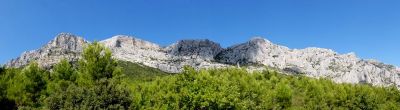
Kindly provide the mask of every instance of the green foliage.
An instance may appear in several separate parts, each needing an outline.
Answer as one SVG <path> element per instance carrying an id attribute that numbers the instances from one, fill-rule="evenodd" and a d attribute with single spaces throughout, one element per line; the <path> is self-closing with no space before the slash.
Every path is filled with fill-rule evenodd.
<path id="1" fill-rule="evenodd" d="M 96 42 L 87 46 L 84 51 L 78 65 L 76 67 L 66 60 L 63 60 L 57 64 L 49 71 L 47 71 L 39 67 L 37 63 L 32 63 L 23 69 L 17 69 L 9 68 L 1 71 L 0 78 L 0 109 L 64 109 L 128 109 L 132 102 L 131 92 L 126 85 L 124 76 L 121 69 L 116 61 L 111 56 L 111 52 L 103 46 Z"/>
<path id="2" fill-rule="evenodd" d="M 374 87 L 367 85 L 336 84 L 329 80 L 325 79 L 314 79 L 301 76 L 288 76 L 269 70 L 258 72 L 250 73 L 243 69 L 229 68 L 231 69 L 204 70 L 196 71 L 192 68 L 186 67 L 183 73 L 176 75 L 157 78 L 156 80 L 149 82 L 136 83 L 131 86 L 134 101 L 131 108 L 140 109 L 368 109 L 399 109 L 400 105 L 400 92 L 395 88 Z"/>
<path id="3" fill-rule="evenodd" d="M 47 88 L 47 96 L 44 100 L 43 102 L 45 106 L 51 109 L 55 109 L 68 108 L 72 106 L 71 102 L 74 102 L 72 101 L 67 99 L 71 99 L 74 95 L 71 94 L 78 93 L 80 93 L 77 91 L 71 92 L 71 90 L 74 90 L 76 78 L 77 76 L 77 72 L 68 61 L 64 59 L 59 62 L 61 63 L 56 64 L 52 70 L 50 76 L 50 81 Z"/>
<path id="4" fill-rule="evenodd" d="M 81 60 L 79 60 L 79 68 L 78 70 L 83 80 L 93 81 L 102 79 L 103 78 L 111 78 L 115 76 L 121 75 L 121 69 L 117 67 L 117 63 L 112 57 L 111 51 L 100 44 L 96 42 L 92 43 L 94 44 L 89 45 L 84 49 Z"/>
<path id="5" fill-rule="evenodd" d="M 76 75 L 76 71 L 72 66 L 67 60 L 64 59 L 59 62 L 61 63 L 56 64 L 53 68 L 53 70 L 51 74 L 51 80 L 55 80 L 57 81 L 61 80 L 70 81 L 75 81 L 77 76 Z"/>
<path id="6" fill-rule="evenodd" d="M 43 90 L 47 89 L 46 88 L 47 80 L 48 76 L 48 72 L 39 67 L 37 63 L 33 62 L 34 63 L 31 63 L 26 67 L 18 74 L 14 74 L 13 78 L 9 80 L 8 84 L 7 93 L 8 98 L 14 100 L 18 106 L 31 106 L 36 107 L 40 106 L 39 100 L 42 94 Z"/>
<path id="7" fill-rule="evenodd" d="M 16 105 L 15 101 L 7 97 L 7 90 L 10 86 L 14 86 L 9 82 L 11 82 L 15 75 L 20 73 L 20 69 L 3 69 L 3 70 L 0 74 L 0 105 L 0 110 L 7 110 L 16 109 Z"/>
<path id="8" fill-rule="evenodd" d="M 167 73 L 162 71 L 161 70 L 138 64 L 126 61 L 120 61 L 119 60 L 118 65 L 122 67 L 122 70 L 126 76 L 131 80 L 128 81 L 136 81 L 134 82 L 130 82 L 132 83 L 146 81 L 151 81 L 158 77 L 162 77 L 166 76 L 171 75 L 171 73 Z"/>
<path id="9" fill-rule="evenodd" d="M 131 104 L 130 93 L 123 85 L 119 84 L 112 80 L 102 79 L 98 81 L 96 86 L 86 88 L 78 86 L 75 84 L 68 84 L 65 91 L 58 91 L 51 94 L 46 100 L 46 107 L 50 109 L 128 109 L 129 105 Z"/>
<path id="10" fill-rule="evenodd" d="M 275 105 L 275 109 L 282 109 L 287 108 L 291 106 L 292 95 L 292 91 L 288 84 L 285 83 L 285 81 L 281 81 L 283 82 L 279 82 L 276 87 L 275 92 L 274 90 L 273 102 Z"/>
<path id="11" fill-rule="evenodd" d="M 2 75 L 4 71 L 4 67 L 0 67 L 0 75 Z"/>
<path id="12" fill-rule="evenodd" d="M 131 98 L 129 90 L 124 88 L 127 87 L 120 81 L 124 79 L 123 78 L 121 69 L 118 67 L 117 63 L 111 56 L 111 52 L 99 43 L 95 42 L 95 43 L 88 45 L 84 50 L 81 61 L 79 59 L 79 66 L 76 71 L 66 60 L 62 61 L 53 69 L 53 73 L 54 79 L 52 84 L 49 84 L 49 92 L 50 96 L 46 98 L 45 103 L 45 107 L 52 109 L 128 109 L 131 103 Z M 76 73 L 78 76 L 78 80 L 75 80 Z"/>

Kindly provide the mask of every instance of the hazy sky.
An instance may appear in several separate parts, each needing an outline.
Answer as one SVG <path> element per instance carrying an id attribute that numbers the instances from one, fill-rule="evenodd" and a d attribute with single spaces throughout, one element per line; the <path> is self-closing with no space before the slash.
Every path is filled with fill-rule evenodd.
<path id="1" fill-rule="evenodd" d="M 89 40 L 102 40 L 118 34 L 130 35 L 163 45 L 168 45 L 180 39 L 210 39 L 220 43 L 224 47 L 234 44 L 244 42 L 255 36 L 262 36 L 275 43 L 287 46 L 291 48 L 319 47 L 332 49 L 341 53 L 355 52 L 360 58 L 373 58 L 391 64 L 400 65 L 400 0 L 114 0 L 0 0 L 0 64 L 20 55 L 24 51 L 36 49 L 45 44 L 61 32 L 67 32 L 82 36 Z"/>

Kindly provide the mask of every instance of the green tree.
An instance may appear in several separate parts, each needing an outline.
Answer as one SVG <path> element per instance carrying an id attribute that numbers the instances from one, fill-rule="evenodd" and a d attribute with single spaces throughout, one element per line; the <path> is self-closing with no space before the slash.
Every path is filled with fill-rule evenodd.
<path id="1" fill-rule="evenodd" d="M 18 107 L 29 106 L 35 107 L 39 107 L 40 105 L 39 99 L 46 88 L 48 74 L 50 74 L 38 66 L 38 64 L 34 62 L 33 62 L 28 65 L 28 66 L 24 68 L 20 74 L 15 74 L 15 77 L 10 81 L 9 85 L 13 85 L 7 89 L 7 95 L 10 99 L 15 100 Z"/>
<path id="2" fill-rule="evenodd" d="M 50 81 L 47 88 L 47 96 L 44 101 L 45 107 L 49 108 L 50 109 L 60 109 L 69 106 L 65 106 L 67 102 L 68 95 L 66 91 L 72 87 L 76 87 L 74 86 L 73 86 L 77 76 L 77 72 L 67 60 L 63 59 L 58 64 L 54 65 L 54 66 L 50 74 Z M 79 94 L 79 91 L 74 93 Z"/>
<path id="3" fill-rule="evenodd" d="M 288 108 L 291 106 L 292 94 L 292 89 L 283 81 L 279 83 L 278 83 L 275 91 L 275 95 L 274 102 L 276 103 L 276 107 L 279 109 L 283 109 Z"/>
<path id="4" fill-rule="evenodd" d="M 75 81 L 77 76 L 76 73 L 77 75 L 76 71 L 69 62 L 68 60 L 64 59 L 59 62 L 59 63 L 55 65 L 52 72 L 51 73 L 51 79 L 54 80 L 58 81 L 59 80 L 71 81 Z"/>
<path id="5" fill-rule="evenodd" d="M 3 73 L 4 71 L 4 67 L 2 65 L 0 68 L 0 75 L 5 74 Z"/>
<path id="6" fill-rule="evenodd" d="M 47 108 L 54 109 L 128 109 L 132 101 L 131 102 L 130 92 L 125 85 L 121 82 L 123 79 L 122 72 L 116 61 L 111 57 L 111 51 L 107 49 L 99 43 L 95 42 L 94 43 L 87 45 L 84 50 L 82 55 L 82 59 L 79 60 L 79 65 L 77 69 L 78 73 L 77 83 L 71 83 L 75 79 L 73 74 L 75 70 L 65 61 L 59 63 L 54 70 L 55 79 L 61 79 L 55 87 L 57 91 L 49 96 L 46 100 L 46 104 Z M 64 89 L 66 90 L 60 90 L 60 88 Z"/>
<path id="7" fill-rule="evenodd" d="M 100 44 L 96 42 L 93 42 L 95 43 L 89 45 L 84 49 L 81 60 L 79 60 L 79 72 L 83 80 L 94 81 L 104 78 L 108 79 L 111 78 L 116 78 L 120 76 L 121 74 L 121 69 L 117 66 L 117 62 L 112 58 L 112 54 L 111 51 Z"/>
<path id="8" fill-rule="evenodd" d="M 20 69 L 7 69 L 3 68 L 3 70 L 1 74 L 0 75 L 0 105 L 0 110 L 6 110 L 17 109 L 16 106 L 17 108 L 15 101 L 7 97 L 7 88 L 10 88 L 8 87 L 13 85 L 9 84 L 12 79 L 14 78 L 15 74 L 19 74 Z"/>

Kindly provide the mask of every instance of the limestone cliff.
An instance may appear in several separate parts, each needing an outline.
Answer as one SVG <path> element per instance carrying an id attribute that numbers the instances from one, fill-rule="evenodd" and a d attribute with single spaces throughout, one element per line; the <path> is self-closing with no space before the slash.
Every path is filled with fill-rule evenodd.
<path id="1" fill-rule="evenodd" d="M 191 66 L 197 69 L 204 68 L 217 68 L 230 67 L 238 65 L 245 65 L 250 70 L 259 70 L 266 66 L 274 67 L 293 74 L 303 74 L 310 77 L 321 78 L 319 77 L 329 78 L 340 83 L 366 83 L 374 85 L 385 86 L 394 85 L 400 88 L 400 72 L 399 68 L 373 60 L 367 60 L 358 58 L 354 53 L 342 54 L 337 53 L 332 50 L 314 47 L 302 49 L 290 49 L 287 47 L 275 44 L 263 38 L 259 37 L 254 38 L 247 42 L 229 47 L 224 50 L 219 44 L 209 40 L 181 40 L 169 46 L 163 47 L 156 44 L 129 36 L 122 35 L 118 35 L 100 42 L 113 51 L 113 57 L 120 60 L 129 61 L 160 69 L 167 72 L 176 73 L 180 72 L 185 65 Z M 61 33 L 46 45 L 39 49 L 26 52 L 19 57 L 8 62 L 5 66 L 12 67 L 20 67 L 26 65 L 32 61 L 37 61 L 41 66 L 49 68 L 54 64 L 64 58 L 73 61 L 77 61 L 87 41 L 80 37 L 66 33 Z"/>

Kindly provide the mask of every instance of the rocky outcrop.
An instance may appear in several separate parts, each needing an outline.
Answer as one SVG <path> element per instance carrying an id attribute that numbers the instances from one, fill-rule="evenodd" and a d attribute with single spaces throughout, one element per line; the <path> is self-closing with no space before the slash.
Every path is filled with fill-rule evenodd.
<path id="1" fill-rule="evenodd" d="M 329 49 L 316 48 L 296 49 L 290 49 L 286 47 L 274 44 L 267 40 L 262 38 L 253 38 L 248 42 L 230 47 L 216 56 L 217 61 L 224 63 L 247 65 L 262 65 L 279 68 L 280 69 L 291 73 L 302 74 L 307 76 L 319 78 L 321 77 L 330 78 L 337 82 L 354 83 L 366 83 L 383 86 L 392 85 L 400 86 L 399 72 L 394 66 L 385 64 L 375 61 L 358 59 L 354 53 L 350 53 L 341 55 Z"/>
<path id="2" fill-rule="evenodd" d="M 282 55 L 288 54 L 289 50 L 287 47 L 276 45 L 265 39 L 258 37 L 256 37 L 245 43 L 229 47 L 225 50 L 217 55 L 216 58 L 218 62 L 226 63 L 231 64 L 252 65 L 253 64 L 265 64 L 269 65 L 274 66 L 274 62 L 279 62 L 280 58 L 282 58 Z M 275 61 L 270 61 L 273 60 L 276 59 Z"/>
<path id="3" fill-rule="evenodd" d="M 204 40 L 181 40 L 174 44 L 166 48 L 167 53 L 173 56 L 180 57 L 189 57 L 192 59 L 203 59 L 207 61 L 214 61 L 214 57 L 224 49 L 219 45 L 219 44 L 206 39 Z"/>
<path id="4" fill-rule="evenodd" d="M 140 63 L 151 67 L 158 68 L 164 71 L 171 72 L 178 72 L 177 68 L 171 67 L 167 65 L 166 61 L 169 60 L 167 54 L 163 49 L 163 48 L 156 44 L 146 41 L 128 36 L 127 36 L 120 35 L 112 37 L 112 38 L 101 41 L 100 43 L 102 43 L 107 47 L 111 49 L 113 53 L 113 56 L 118 59 L 137 63 Z"/>
<path id="5" fill-rule="evenodd" d="M 105 40 L 100 42 L 113 51 L 113 56 L 118 59 L 142 64 L 148 66 L 152 67 L 157 68 L 164 71 L 174 73 L 180 72 L 183 68 L 183 66 L 188 65 L 199 69 L 202 68 L 224 67 L 227 65 L 215 63 L 210 62 L 216 54 L 222 50 L 219 44 L 212 42 L 208 40 L 183 40 L 170 46 L 163 48 L 156 44 L 138 39 L 133 37 L 127 36 L 123 36 L 119 35 Z"/>
<path id="6" fill-rule="evenodd" d="M 358 58 L 354 53 L 343 54 L 339 54 L 330 49 L 316 48 L 314 47 L 302 49 L 290 49 L 287 47 L 275 44 L 263 38 L 259 37 L 254 38 L 247 42 L 229 47 L 225 49 L 218 44 L 209 40 L 183 40 L 166 47 L 162 47 L 156 44 L 129 36 L 118 35 L 100 42 L 110 49 L 113 53 L 114 58 L 121 60 L 133 62 L 156 68 L 168 72 L 175 73 L 180 72 L 185 65 L 191 66 L 197 69 L 206 68 L 219 68 L 230 67 L 238 65 L 245 66 L 249 71 L 265 69 L 263 66 L 275 67 L 288 73 L 301 74 L 311 77 L 320 78 L 329 78 L 340 83 L 366 83 L 374 85 L 383 86 L 395 85 L 400 88 L 400 72 L 399 68 L 373 60 L 366 60 Z M 24 53 L 19 57 L 10 61 L 6 66 L 11 67 L 20 67 L 26 65 L 32 61 L 36 61 L 42 66 L 49 67 L 64 58 L 73 61 L 79 60 L 83 47 L 87 42 L 83 38 L 67 33 L 60 33 L 57 37 L 42 48 Z"/>
<path id="7" fill-rule="evenodd" d="M 40 66 L 45 67 L 50 67 L 54 64 L 59 62 L 62 59 L 66 59 L 72 61 L 76 61 L 78 60 L 83 49 L 83 46 L 88 42 L 83 39 L 83 38 L 67 33 L 60 33 L 59 35 L 41 48 L 36 50 L 25 52 L 19 57 L 15 59 L 13 59 L 6 64 L 7 67 L 19 67 L 27 65 L 28 63 L 32 61 L 36 61 Z"/>

